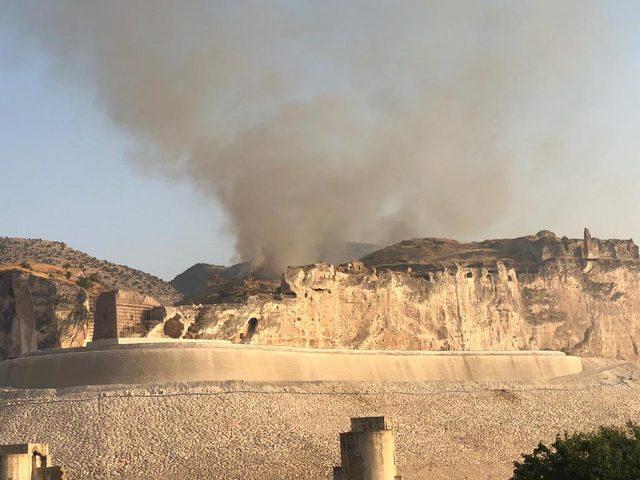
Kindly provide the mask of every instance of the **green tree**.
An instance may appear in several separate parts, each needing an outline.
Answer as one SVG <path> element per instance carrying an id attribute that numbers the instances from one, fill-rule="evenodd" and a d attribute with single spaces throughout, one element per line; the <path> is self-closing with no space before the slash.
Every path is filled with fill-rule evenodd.
<path id="1" fill-rule="evenodd" d="M 610 427 L 600 427 L 596 432 L 567 434 L 557 437 L 550 447 L 540 443 L 531 454 L 524 454 L 522 462 L 514 462 L 514 473 L 511 480 L 640 480 L 640 426 L 630 421 L 626 428 Z"/>

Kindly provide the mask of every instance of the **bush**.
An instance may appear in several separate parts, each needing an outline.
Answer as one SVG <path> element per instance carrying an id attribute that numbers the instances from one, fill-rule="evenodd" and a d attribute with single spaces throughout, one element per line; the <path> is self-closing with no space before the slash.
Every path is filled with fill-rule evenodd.
<path id="1" fill-rule="evenodd" d="M 70 279 L 72 277 L 72 273 L 70 271 L 66 271 L 65 273 L 65 277 L 68 279 Z"/>
<path id="2" fill-rule="evenodd" d="M 640 426 L 630 421 L 626 428 L 600 427 L 596 432 L 567 434 L 557 437 L 554 443 L 549 447 L 541 443 L 529 454 L 523 455 L 523 462 L 514 462 L 514 473 L 511 480 L 640 480 Z"/>
<path id="3" fill-rule="evenodd" d="M 85 277 L 79 277 L 76 282 L 76 284 L 80 287 L 84 289 L 87 289 L 91 287 L 93 283 L 89 278 Z"/>
<path id="4" fill-rule="evenodd" d="M 32 269 L 32 267 L 30 263 L 26 261 L 22 261 L 19 266 L 25 269 L 30 270 Z"/>

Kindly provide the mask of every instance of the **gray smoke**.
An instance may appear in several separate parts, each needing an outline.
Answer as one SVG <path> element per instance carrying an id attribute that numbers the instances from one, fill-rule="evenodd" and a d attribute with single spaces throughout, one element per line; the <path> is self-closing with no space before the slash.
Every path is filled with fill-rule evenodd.
<path id="1" fill-rule="evenodd" d="M 496 221 L 509 209 L 514 164 L 547 161 L 545 145 L 558 144 L 585 92 L 580 80 L 604 34 L 594 3 L 583 1 L 378 1 L 372 0 L 282 1 L 57 0 L 53 2 L 22 0 L 7 8 L 15 25 L 51 53 L 57 74 L 92 89 L 105 113 L 137 142 L 130 159 L 145 173 L 187 177 L 201 191 L 219 201 L 227 211 L 240 257 L 275 273 L 287 265 L 306 262 L 344 239 L 384 242 L 435 232 L 466 236 Z"/>

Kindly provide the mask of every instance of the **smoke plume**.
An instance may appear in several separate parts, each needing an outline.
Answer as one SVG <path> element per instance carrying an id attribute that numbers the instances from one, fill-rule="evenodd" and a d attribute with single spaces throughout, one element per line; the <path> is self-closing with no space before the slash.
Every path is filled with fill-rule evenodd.
<path id="1" fill-rule="evenodd" d="M 602 35 L 595 4 L 585 1 L 385 1 L 369 0 L 287 1 L 59 0 L 52 2 L 22 0 L 10 6 L 12 21 L 50 53 L 57 74 L 92 90 L 108 118 L 135 140 L 131 161 L 147 174 L 185 177 L 225 207 L 240 257 L 272 272 L 312 259 L 341 240 L 390 241 L 433 232 L 465 236 L 499 219 L 509 208 L 515 165 L 537 162 L 541 146 L 562 142 L 563 131 L 585 93 L 580 80 Z"/>

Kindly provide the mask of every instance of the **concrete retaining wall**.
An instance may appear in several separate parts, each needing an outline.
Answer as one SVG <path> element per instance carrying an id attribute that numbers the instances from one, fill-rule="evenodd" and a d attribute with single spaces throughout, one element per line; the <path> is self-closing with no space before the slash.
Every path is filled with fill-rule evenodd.
<path id="1" fill-rule="evenodd" d="M 53 388 L 83 385 L 161 383 L 170 382 L 242 380 L 260 382 L 309 381 L 359 381 L 392 382 L 449 381 L 534 381 L 578 373 L 582 368 L 581 359 L 558 352 L 415 352 L 322 350 L 225 344 L 210 342 L 164 342 L 97 346 L 93 348 L 54 350 L 0 362 L 0 385 L 24 388 Z"/>

